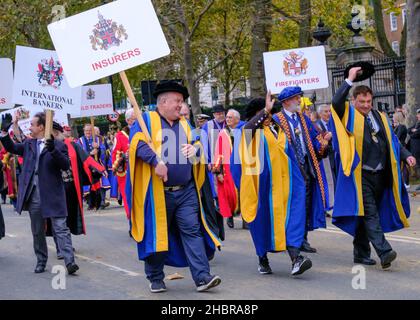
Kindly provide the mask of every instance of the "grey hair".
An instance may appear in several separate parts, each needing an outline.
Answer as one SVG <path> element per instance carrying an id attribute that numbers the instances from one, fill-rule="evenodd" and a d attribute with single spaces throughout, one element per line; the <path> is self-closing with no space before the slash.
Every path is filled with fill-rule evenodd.
<path id="1" fill-rule="evenodd" d="M 326 108 L 330 108 L 330 105 L 326 104 L 322 104 L 318 106 L 317 109 L 317 113 L 319 113 L 325 109 Z"/>
<path id="2" fill-rule="evenodd" d="M 163 99 L 165 99 L 169 93 L 170 92 L 165 92 L 160 94 L 159 94 L 157 98 L 157 105 L 159 105 Z"/>
<path id="3" fill-rule="evenodd" d="M 240 120 L 240 114 L 237 110 L 233 109 L 229 109 L 228 112 L 228 113 L 231 112 L 233 113 L 234 117 Z"/>
<path id="4" fill-rule="evenodd" d="M 125 119 L 129 119 L 132 118 L 132 117 L 134 113 L 134 109 L 132 108 L 128 109 L 127 109 L 125 113 Z"/>

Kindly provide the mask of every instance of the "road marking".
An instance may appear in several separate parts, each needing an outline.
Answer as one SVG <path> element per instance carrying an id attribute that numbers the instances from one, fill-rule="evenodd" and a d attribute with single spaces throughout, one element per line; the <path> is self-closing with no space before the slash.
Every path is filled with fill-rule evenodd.
<path id="1" fill-rule="evenodd" d="M 420 238 L 411 237 L 401 236 L 392 235 L 390 236 L 386 236 L 387 240 L 399 242 L 416 244 L 420 245 Z M 350 235 L 338 229 L 332 228 L 328 228 L 330 229 L 318 229 L 318 231 L 329 233 L 333 233 L 343 235 L 347 235 L 349 236 Z"/>
<path id="2" fill-rule="evenodd" d="M 110 270 L 123 273 L 127 275 L 132 277 L 136 277 L 141 276 L 141 274 L 131 271 L 121 268 L 117 266 L 105 263 L 104 262 L 93 259 L 79 254 L 75 254 L 75 258 L 76 257 L 89 262 L 93 264 L 99 264 L 108 267 Z M 50 249 L 54 251 L 56 250 L 56 248 L 52 246 L 48 246 L 49 248 Z"/>
<path id="3" fill-rule="evenodd" d="M 12 238 L 17 238 L 17 236 L 15 235 L 6 233 L 6 236 Z"/>

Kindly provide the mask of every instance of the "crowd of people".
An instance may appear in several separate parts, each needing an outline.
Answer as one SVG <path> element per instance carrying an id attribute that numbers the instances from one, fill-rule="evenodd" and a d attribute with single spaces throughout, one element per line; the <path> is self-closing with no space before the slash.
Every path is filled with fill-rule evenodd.
<path id="1" fill-rule="evenodd" d="M 79 268 L 75 261 L 71 235 L 86 234 L 83 200 L 89 209 L 105 209 L 109 204 L 106 200 L 107 191 L 123 205 L 128 222 L 129 234 L 137 244 L 138 258 L 142 260 L 152 293 L 166 292 L 164 266 L 189 267 L 198 292 L 209 290 L 221 284 L 221 276 L 211 274 L 209 261 L 215 258 L 226 237 L 224 225 L 234 229 L 234 217 L 240 215 L 245 229 L 249 229 L 255 249 L 258 272 L 263 275 L 272 274 L 269 258 L 270 253 L 287 251 L 291 261 L 291 276 L 301 275 L 312 267 L 312 261 L 305 253 L 314 253 L 318 250 L 311 244 L 310 231 L 327 227 L 327 217 L 336 226 L 353 236 L 353 262 L 366 265 L 377 264 L 371 255 L 371 243 L 376 251 L 383 269 L 389 268 L 397 255 L 383 234 L 407 227 L 410 208 L 407 192 L 409 181 L 409 167 L 414 168 L 420 152 L 417 147 L 420 136 L 420 109 L 416 126 L 408 129 L 404 126 L 406 115 L 403 110 L 396 110 L 391 123 L 386 115 L 372 108 L 374 94 L 368 86 L 354 85 L 363 70 L 354 66 L 333 98 L 331 105 L 319 105 L 315 110 L 318 116 L 312 116 L 302 101 L 303 93 L 300 87 L 287 87 L 274 99 L 269 91 L 266 96 L 252 99 L 247 106 L 244 117 L 235 109 L 226 110 L 222 104 L 212 108 L 213 119 L 203 114 L 195 115 L 196 129 L 190 121 L 190 109 L 185 102 L 189 96 L 188 89 L 174 81 L 158 83 L 154 93 L 157 103 L 156 111 L 145 112 L 137 118 L 132 109 L 126 112 L 127 126 L 110 138 L 101 136 L 98 129 L 86 123 L 83 136 L 77 139 L 71 137 L 71 130 L 54 123 L 52 137 L 45 137 L 45 114 L 39 113 L 32 118 L 30 137 L 23 137 L 12 118 L 3 117 L 1 127 L 3 185 L 17 212 L 29 211 L 37 262 L 35 273 L 45 272 L 48 254 L 45 236 L 54 236 L 58 256 L 64 260 L 69 274 L 75 273 Z M 4 223 L 0 213 L 0 237 L 4 236 Z M 408 144 L 414 156 L 407 149 Z"/>

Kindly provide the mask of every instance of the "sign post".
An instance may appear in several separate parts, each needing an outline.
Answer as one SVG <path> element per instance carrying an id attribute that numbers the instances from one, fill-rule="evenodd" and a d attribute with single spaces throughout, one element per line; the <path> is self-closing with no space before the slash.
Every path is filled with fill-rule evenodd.
<path id="1" fill-rule="evenodd" d="M 119 73 L 130 101 L 133 107 L 142 130 L 150 143 L 150 135 L 145 124 L 142 119 L 142 115 L 134 96 L 130 84 L 124 71 L 167 55 L 171 53 L 151 0 L 134 1 L 130 0 L 118 0 L 53 23 L 48 26 L 49 33 L 59 56 L 66 71 L 66 76 L 70 86 L 75 87 L 115 74 Z M 74 43 L 79 46 L 74 51 Z"/>

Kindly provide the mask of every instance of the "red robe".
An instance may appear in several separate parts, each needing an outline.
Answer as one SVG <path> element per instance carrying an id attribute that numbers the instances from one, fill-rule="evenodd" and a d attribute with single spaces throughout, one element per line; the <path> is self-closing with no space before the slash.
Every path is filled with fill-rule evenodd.
<path id="1" fill-rule="evenodd" d="M 218 139 L 215 150 L 215 159 L 216 159 L 214 167 L 215 171 L 220 172 L 224 175 L 222 184 L 217 178 L 217 189 L 220 211 L 223 217 L 232 217 L 233 213 L 237 210 L 238 206 L 238 197 L 237 190 L 234 183 L 230 169 L 230 159 L 232 151 L 232 144 L 229 132 L 226 129 L 222 129 L 219 134 Z"/>
<path id="2" fill-rule="evenodd" d="M 115 136 L 116 141 L 114 144 L 114 148 L 112 152 L 112 157 L 113 169 L 115 177 L 117 177 L 118 185 L 122 197 L 127 219 L 130 219 L 130 212 L 127 203 L 125 188 L 126 184 L 126 180 L 127 166 L 128 163 L 125 157 L 129 149 L 129 137 L 127 133 L 123 131 L 119 131 Z"/>

